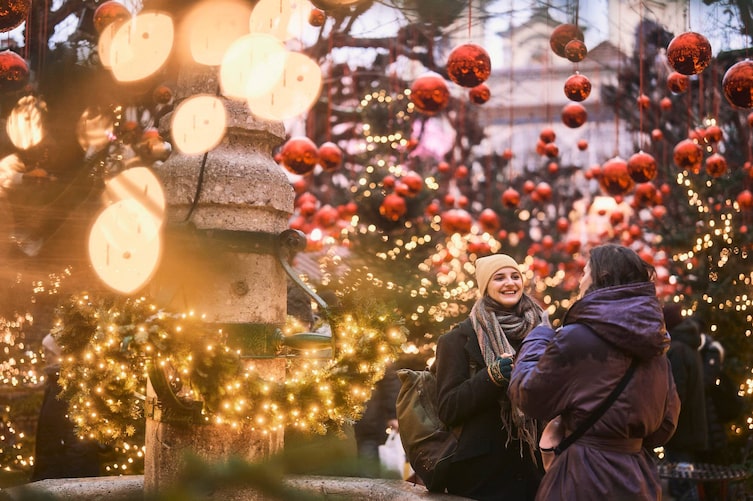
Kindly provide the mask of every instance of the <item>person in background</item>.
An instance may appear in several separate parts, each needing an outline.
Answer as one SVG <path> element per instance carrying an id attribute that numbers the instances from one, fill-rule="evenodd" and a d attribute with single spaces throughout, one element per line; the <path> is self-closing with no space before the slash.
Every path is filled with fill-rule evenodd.
<path id="1" fill-rule="evenodd" d="M 671 337 L 671 344 L 667 355 L 671 364 L 673 376 L 681 404 L 681 408 L 675 433 L 665 446 L 666 459 L 671 462 L 696 462 L 701 460 L 700 452 L 708 447 L 707 430 L 707 423 L 703 374 L 703 364 L 700 353 L 701 337 L 697 322 L 691 317 L 683 316 L 683 307 L 675 302 L 664 306 L 663 312 L 666 329 Z M 690 495 L 695 489 L 694 483 L 686 479 L 669 479 L 669 495 L 682 500 L 683 496 Z"/>
<path id="2" fill-rule="evenodd" d="M 34 467 L 30 478 L 32 482 L 45 479 L 91 477 L 100 476 L 100 446 L 97 442 L 79 438 L 75 432 L 74 425 L 67 417 L 67 403 L 57 398 L 61 390 L 58 381 L 61 351 L 53 337 L 49 333 L 43 340 L 46 358 L 53 362 L 45 368 L 46 376 L 46 383 L 44 396 L 37 424 Z"/>
<path id="3" fill-rule="evenodd" d="M 379 453 L 379 446 L 385 443 L 390 431 L 399 431 L 396 413 L 396 400 L 401 384 L 394 365 L 390 365 L 385 370 L 384 377 L 377 382 L 371 396 L 361 417 L 354 425 L 354 431 L 361 472 L 361 476 L 369 478 L 377 478 L 381 476 Z"/>
<path id="4" fill-rule="evenodd" d="M 451 494 L 479 500 L 533 500 L 544 471 L 537 451 L 538 423 L 522 414 L 509 400 L 506 393 L 515 355 L 523 341 L 532 329 L 548 319 L 540 306 L 525 292 L 523 274 L 518 263 L 509 255 L 495 254 L 475 260 L 476 280 L 480 297 L 475 303 L 468 317 L 449 332 L 438 338 L 435 365 L 439 418 L 452 428 L 462 427 L 453 459 L 444 475 L 447 480 L 446 490 Z"/>
<path id="5" fill-rule="evenodd" d="M 602 403 L 622 379 L 635 359 L 637 363 L 634 374 L 616 400 L 585 434 L 556 457 L 542 480 L 537 496 L 537 500 L 620 501 L 656 500 L 661 498 L 662 490 L 651 449 L 667 442 L 674 432 L 681 407 L 666 354 L 670 344 L 654 283 L 655 270 L 632 250 L 621 245 L 607 244 L 592 248 L 580 282 L 581 297 L 569 308 L 563 319 L 563 327 L 556 331 L 548 326 L 539 326 L 524 339 L 512 372 L 508 393 L 512 402 L 530 417 L 548 421 L 560 415 L 568 435 Z"/>

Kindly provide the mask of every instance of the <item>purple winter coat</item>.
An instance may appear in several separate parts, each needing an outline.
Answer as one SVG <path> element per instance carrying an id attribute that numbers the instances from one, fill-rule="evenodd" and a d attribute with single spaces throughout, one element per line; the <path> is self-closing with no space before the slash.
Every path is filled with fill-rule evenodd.
<path id="1" fill-rule="evenodd" d="M 661 488 L 656 468 L 647 450 L 668 442 L 676 427 L 680 404 L 666 353 L 670 340 L 664 328 L 663 316 L 653 283 L 640 283 L 603 288 L 591 292 L 575 303 L 565 316 L 562 328 L 557 331 L 545 326 L 536 327 L 525 339 L 517 356 L 508 391 L 510 398 L 524 413 L 545 421 L 561 414 L 569 434 L 604 400 L 624 375 L 634 356 L 639 360 L 636 371 L 625 389 L 603 416 L 579 439 L 558 457 L 544 477 L 537 494 L 536 500 L 661 500 Z"/>

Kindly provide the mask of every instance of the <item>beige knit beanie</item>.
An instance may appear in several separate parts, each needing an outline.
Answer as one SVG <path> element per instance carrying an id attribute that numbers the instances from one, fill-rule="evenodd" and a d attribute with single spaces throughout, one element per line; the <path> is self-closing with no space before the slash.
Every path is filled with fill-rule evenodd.
<path id="1" fill-rule="evenodd" d="M 499 270 L 503 268 L 513 268 L 520 272 L 520 268 L 517 262 L 511 256 L 504 254 L 494 254 L 479 258 L 475 261 L 476 275 L 478 285 L 480 294 L 484 296 L 492 276 Z"/>

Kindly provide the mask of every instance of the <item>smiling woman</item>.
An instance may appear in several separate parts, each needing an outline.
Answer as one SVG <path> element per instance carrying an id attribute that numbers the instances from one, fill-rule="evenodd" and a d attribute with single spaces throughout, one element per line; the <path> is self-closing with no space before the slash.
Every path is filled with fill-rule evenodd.
<path id="1" fill-rule="evenodd" d="M 453 461 L 448 468 L 446 488 L 449 493 L 476 499 L 497 499 L 500 492 L 510 493 L 508 499 L 532 499 L 543 473 L 536 447 L 539 423 L 525 416 L 512 406 L 507 396 L 507 389 L 515 355 L 523 340 L 534 327 L 548 320 L 542 308 L 525 292 L 521 266 L 509 255 L 495 254 L 477 259 L 475 265 L 479 296 L 468 318 L 451 331 L 438 339 L 435 363 L 439 417 L 447 426 L 457 431 L 462 427 Z"/>

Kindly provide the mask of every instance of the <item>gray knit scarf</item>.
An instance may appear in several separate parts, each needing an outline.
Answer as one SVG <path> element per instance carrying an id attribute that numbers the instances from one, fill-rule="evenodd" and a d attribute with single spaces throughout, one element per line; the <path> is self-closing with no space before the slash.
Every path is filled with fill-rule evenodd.
<path id="1" fill-rule="evenodd" d="M 542 321 L 542 308 L 526 294 L 524 294 L 515 309 L 507 309 L 486 295 L 476 301 L 471 311 L 470 318 L 482 353 L 487 366 L 505 353 L 515 356 L 517 351 L 511 342 L 518 348 L 527 334 Z M 503 426 L 507 432 L 507 445 L 513 437 L 513 431 L 517 435 L 513 438 L 520 440 L 521 458 L 523 454 L 523 443 L 527 444 L 531 456 L 536 463 L 535 451 L 538 445 L 538 430 L 536 421 L 524 415 L 520 409 L 515 408 L 505 394 L 500 398 L 501 416 Z"/>

